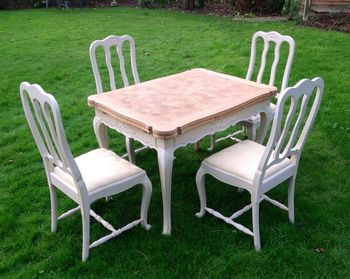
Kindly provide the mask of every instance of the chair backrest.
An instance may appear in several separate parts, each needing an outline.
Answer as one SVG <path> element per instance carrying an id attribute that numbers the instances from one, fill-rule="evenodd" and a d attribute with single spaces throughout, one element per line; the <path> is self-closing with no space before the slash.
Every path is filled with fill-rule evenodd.
<path id="1" fill-rule="evenodd" d="M 311 80 L 305 79 L 301 80 L 298 84 L 292 87 L 285 89 L 280 95 L 277 103 L 277 107 L 273 122 L 271 133 L 263 156 L 260 162 L 258 170 L 262 172 L 267 170 L 270 167 L 282 161 L 287 158 L 291 158 L 298 161 L 307 138 L 319 108 L 323 93 L 324 85 L 324 80 L 318 77 Z M 310 100 L 313 100 L 311 106 L 308 106 Z M 290 106 L 285 105 L 290 101 Z M 287 112 L 286 117 L 284 112 Z"/>
<path id="2" fill-rule="evenodd" d="M 295 43 L 293 38 L 289 36 L 285 36 L 278 33 L 274 31 L 265 33 L 267 32 L 257 31 L 253 36 L 251 46 L 251 50 L 250 61 L 246 77 L 246 79 L 251 80 L 254 71 L 256 59 L 256 51 L 257 41 L 260 37 L 263 41 L 264 47 L 262 53 L 260 67 L 258 72 L 256 81 L 261 84 L 263 78 L 266 65 L 267 56 L 270 45 L 270 43 L 274 43 L 274 59 L 271 68 L 270 76 L 269 81 L 269 85 L 275 85 L 276 71 L 279 63 L 280 57 L 280 51 L 281 45 L 285 42 L 289 44 L 289 52 L 284 71 L 280 92 L 284 90 L 288 86 L 288 82 L 291 68 L 293 61 L 295 50 Z"/>
<path id="3" fill-rule="evenodd" d="M 20 94 L 26 118 L 34 138 L 44 162 L 46 171 L 48 172 L 52 171 L 54 167 L 58 167 L 65 172 L 71 175 L 76 184 L 82 180 L 81 174 L 72 155 L 67 142 L 61 118 L 59 107 L 55 99 L 52 95 L 48 94 L 37 84 L 32 85 L 27 82 L 22 82 L 20 85 Z M 77 189 L 79 193 L 81 189 Z"/>
<path id="4" fill-rule="evenodd" d="M 136 59 L 135 45 L 134 40 L 131 36 L 127 35 L 119 36 L 111 35 L 102 40 L 96 40 L 91 44 L 89 49 L 90 59 L 92 66 L 94 76 L 97 90 L 97 93 L 102 93 L 103 89 L 99 70 L 96 57 L 96 49 L 99 47 L 103 47 L 105 55 L 105 60 L 109 75 L 110 90 L 116 90 L 116 84 L 114 72 L 112 65 L 111 56 L 111 48 L 115 47 L 119 62 L 119 67 L 124 86 L 125 87 L 129 86 L 129 83 L 125 67 L 125 61 L 122 49 L 124 42 L 129 43 L 130 49 L 130 60 L 132 73 L 135 85 L 140 82 L 137 70 Z"/>

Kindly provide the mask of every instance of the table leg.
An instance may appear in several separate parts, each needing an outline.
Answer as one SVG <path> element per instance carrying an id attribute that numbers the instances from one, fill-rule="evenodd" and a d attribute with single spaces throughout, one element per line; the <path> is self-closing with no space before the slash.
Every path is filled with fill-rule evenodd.
<path id="1" fill-rule="evenodd" d="M 174 147 L 166 147 L 166 141 L 162 139 L 164 147 L 157 148 L 160 177 L 162 191 L 163 207 L 163 235 L 170 235 L 171 231 L 171 192 L 172 172 L 174 156 Z"/>
<path id="2" fill-rule="evenodd" d="M 247 136 L 249 140 L 254 141 L 256 141 L 257 137 L 256 135 L 258 126 L 256 123 L 251 123 L 247 122 L 247 125 L 245 127 L 247 132 Z"/>
<path id="3" fill-rule="evenodd" d="M 269 127 L 273 117 L 272 109 L 269 107 L 260 113 L 260 126 L 259 133 L 257 138 L 257 142 L 262 144 L 266 136 L 267 131 Z"/>
<path id="4" fill-rule="evenodd" d="M 100 147 L 100 148 L 104 148 L 108 149 L 108 141 L 107 130 L 107 126 L 102 122 L 100 118 L 95 116 L 93 123 L 93 126 L 96 138 Z"/>

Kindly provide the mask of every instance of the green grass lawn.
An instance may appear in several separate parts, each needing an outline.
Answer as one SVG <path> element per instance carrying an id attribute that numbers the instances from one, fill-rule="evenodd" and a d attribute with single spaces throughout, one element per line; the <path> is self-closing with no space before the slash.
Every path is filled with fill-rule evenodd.
<path id="1" fill-rule="evenodd" d="M 74 278 L 81 277 L 106 278 L 350 278 L 350 193 L 349 189 L 350 127 L 350 35 L 301 27 L 292 22 L 239 22 L 232 19 L 157 10 L 146 10 L 130 8 L 100 9 L 56 11 L 35 10 L 0 12 L 0 182 L 0 278 Z M 258 30 L 268 31 L 273 30 L 293 36 L 297 46 L 295 58 L 290 80 L 291 86 L 303 78 L 323 77 L 325 81 L 324 99 L 314 127 L 303 153 L 296 183 L 296 224 L 289 224 L 287 213 L 264 202 L 261 207 L 261 229 L 262 249 L 260 253 L 255 252 L 252 238 L 234 229 L 225 223 L 210 216 L 200 219 L 195 217 L 199 204 L 194 178 L 201 161 L 211 153 L 203 149 L 198 153 L 190 146 L 177 150 L 173 174 L 172 203 L 172 234 L 169 238 L 162 235 L 162 205 L 156 153 L 152 150 L 137 155 L 137 164 L 146 170 L 153 184 L 154 189 L 149 212 L 149 221 L 153 226 L 149 232 L 138 227 L 90 251 L 88 262 L 81 263 L 81 217 L 78 213 L 58 223 L 58 233 L 50 233 L 50 209 L 49 194 L 43 165 L 23 113 L 18 90 L 21 81 L 40 84 L 46 91 L 52 93 L 59 102 L 69 144 L 75 156 L 98 146 L 92 128 L 93 110 L 87 107 L 87 97 L 96 91 L 89 61 L 88 49 L 91 42 L 111 34 L 129 34 L 135 37 L 140 80 L 147 80 L 197 67 L 202 67 L 243 77 L 248 66 L 251 36 Z M 99 201 L 92 208 L 117 227 L 129 222 L 138 216 L 141 197 L 140 187 L 114 197 L 111 202 Z M 211 179 L 207 179 L 208 205 L 229 214 L 248 203 L 249 195 Z M 111 148 L 121 155 L 125 151 L 124 138 L 111 130 Z M 285 203 L 287 186 L 283 185 L 272 192 L 271 196 Z M 93 240 L 107 233 L 100 225 L 92 221 L 91 236 Z M 59 212 L 73 208 L 73 203 L 63 195 L 59 195 Z M 239 219 L 244 225 L 251 226 L 249 213 Z M 218 145 L 218 150 L 232 143 L 226 142 Z M 325 253 L 316 253 L 314 248 L 323 248 Z"/>

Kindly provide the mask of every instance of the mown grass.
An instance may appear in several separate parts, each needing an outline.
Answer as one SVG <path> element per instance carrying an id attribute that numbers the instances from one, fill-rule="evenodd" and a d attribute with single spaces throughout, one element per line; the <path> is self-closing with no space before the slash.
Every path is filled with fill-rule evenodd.
<path id="1" fill-rule="evenodd" d="M 75 278 L 80 277 L 103 278 L 343 278 L 350 278 L 350 221 L 349 140 L 350 120 L 349 97 L 350 35 L 301 27 L 291 22 L 244 23 L 224 18 L 158 10 L 145 10 L 129 8 L 65 11 L 35 10 L 0 12 L 0 125 L 1 129 L 0 158 L 0 277 L 5 278 Z M 198 153 L 190 146 L 177 150 L 173 174 L 172 205 L 172 234 L 169 238 L 162 235 L 162 202 L 155 151 L 147 151 L 137 156 L 137 164 L 147 171 L 153 183 L 154 189 L 148 218 L 153 227 L 150 232 L 137 228 L 91 251 L 88 263 L 81 263 L 81 219 L 78 213 L 60 222 L 57 234 L 50 233 L 50 215 L 49 196 L 43 165 L 23 114 L 18 91 L 19 83 L 24 80 L 40 85 L 55 96 L 59 102 L 69 144 L 75 156 L 97 147 L 92 127 L 93 110 L 87 107 L 87 97 L 95 92 L 88 54 L 88 47 L 93 40 L 112 34 L 130 34 L 136 39 L 139 74 L 143 81 L 196 67 L 203 67 L 243 77 L 248 65 L 251 35 L 258 30 L 275 30 L 295 37 L 297 48 L 290 84 L 295 84 L 299 79 L 320 76 L 325 79 L 325 94 L 317 120 L 304 151 L 296 184 L 296 225 L 291 225 L 285 212 L 265 203 L 261 206 L 261 226 L 262 250 L 259 254 L 254 251 L 252 239 L 219 220 L 206 216 L 203 220 L 193 217 L 199 206 L 194 177 L 201 160 L 211 153 L 203 149 Z M 128 222 L 138 215 L 141 191 L 135 188 L 114 198 L 112 202 L 98 201 L 93 208 L 117 227 Z M 207 183 L 209 205 L 229 214 L 245 205 L 250 200 L 247 193 L 240 194 L 234 189 L 208 178 Z M 124 137 L 111 132 L 113 151 L 124 153 Z M 107 232 L 93 221 L 90 236 L 95 239 Z M 72 207 L 72 202 L 60 194 L 59 199 L 60 213 Z M 286 184 L 273 192 L 273 197 L 286 202 Z M 250 213 L 240 219 L 243 224 L 250 225 Z M 323 247 L 326 253 L 316 253 L 315 248 Z M 219 145 L 218 149 L 228 146 L 230 142 Z"/>

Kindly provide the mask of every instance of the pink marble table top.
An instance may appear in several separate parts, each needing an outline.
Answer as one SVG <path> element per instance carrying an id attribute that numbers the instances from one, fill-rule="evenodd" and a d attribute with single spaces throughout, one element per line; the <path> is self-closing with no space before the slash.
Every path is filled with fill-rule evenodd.
<path id="1" fill-rule="evenodd" d="M 88 97 L 88 104 L 92 107 L 138 128 L 157 137 L 173 137 L 184 132 L 189 129 L 196 127 L 225 116 L 233 112 L 237 112 L 247 107 L 269 99 L 276 94 L 276 87 L 257 83 L 240 78 L 204 69 L 198 68 L 176 74 L 152 80 L 113 91 L 94 95 Z"/>

